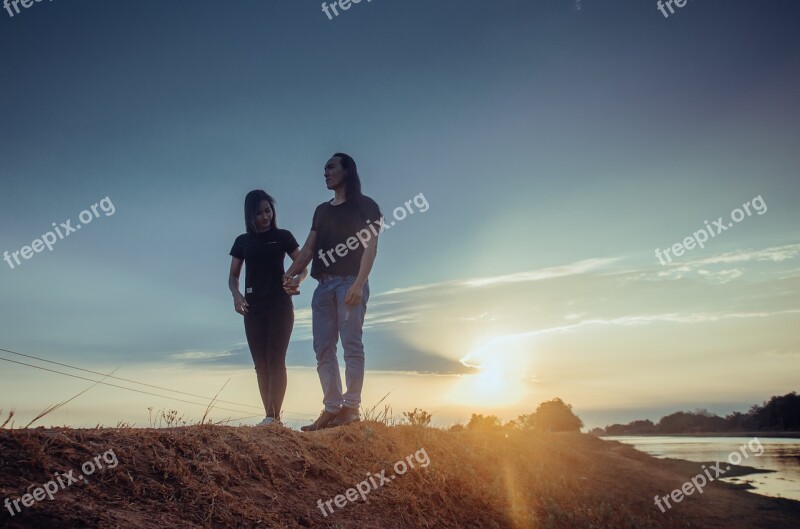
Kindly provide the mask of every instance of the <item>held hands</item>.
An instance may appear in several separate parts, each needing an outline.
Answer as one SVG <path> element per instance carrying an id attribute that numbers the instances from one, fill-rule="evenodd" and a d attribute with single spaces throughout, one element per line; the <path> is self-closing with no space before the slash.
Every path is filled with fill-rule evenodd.
<path id="1" fill-rule="evenodd" d="M 300 293 L 299 287 L 300 283 L 300 276 L 296 276 L 294 277 L 288 274 L 284 274 L 283 279 L 283 287 L 285 292 L 290 295 L 299 295 Z"/>
<path id="2" fill-rule="evenodd" d="M 236 312 L 242 315 L 246 315 L 248 311 L 249 306 L 246 300 L 241 294 L 237 292 L 234 296 L 234 308 Z"/>
<path id="3" fill-rule="evenodd" d="M 290 295 L 296 295 L 300 294 L 299 286 L 300 282 L 300 277 L 291 278 L 293 277 L 285 274 L 283 277 L 283 288 L 286 293 Z M 234 295 L 234 310 L 241 315 L 246 315 L 249 309 L 249 305 L 244 296 L 237 291 Z"/>

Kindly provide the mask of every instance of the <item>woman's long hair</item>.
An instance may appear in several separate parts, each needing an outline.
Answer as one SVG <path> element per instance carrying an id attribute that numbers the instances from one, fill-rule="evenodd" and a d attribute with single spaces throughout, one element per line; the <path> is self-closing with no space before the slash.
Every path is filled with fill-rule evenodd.
<path id="1" fill-rule="evenodd" d="M 271 221 L 270 228 L 277 228 L 277 214 L 275 206 L 276 202 L 274 198 L 262 190 L 253 190 L 246 195 L 244 205 L 244 216 L 247 233 L 252 234 L 256 233 L 255 217 L 260 203 L 264 200 L 268 201 L 273 213 Z"/>
<path id="2" fill-rule="evenodd" d="M 362 196 L 361 183 L 356 163 L 352 157 L 344 153 L 335 153 L 332 157 L 339 157 L 343 168 L 347 172 L 344 180 L 346 193 L 345 199 L 348 199 Z"/>

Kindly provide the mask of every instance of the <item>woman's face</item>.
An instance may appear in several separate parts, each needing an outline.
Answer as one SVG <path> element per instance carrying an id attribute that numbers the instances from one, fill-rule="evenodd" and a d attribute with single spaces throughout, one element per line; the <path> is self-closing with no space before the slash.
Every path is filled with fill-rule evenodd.
<path id="1" fill-rule="evenodd" d="M 346 173 L 346 171 L 342 166 L 341 159 L 338 157 L 332 157 L 325 165 L 324 175 L 327 187 L 330 191 L 336 189 L 343 184 Z"/>
<path id="2" fill-rule="evenodd" d="M 272 222 L 273 214 L 272 208 L 267 200 L 262 200 L 257 208 L 254 219 L 256 227 L 256 231 L 259 232 L 267 231 L 270 227 Z"/>

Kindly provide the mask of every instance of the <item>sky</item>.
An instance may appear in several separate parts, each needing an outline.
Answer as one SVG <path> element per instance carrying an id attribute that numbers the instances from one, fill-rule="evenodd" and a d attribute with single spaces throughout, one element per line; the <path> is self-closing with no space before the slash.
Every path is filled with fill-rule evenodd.
<path id="1" fill-rule="evenodd" d="M 364 193 L 376 200 L 393 226 L 381 236 L 364 331 L 367 371 L 362 406 L 400 417 L 416 407 L 432 412 L 437 425 L 467 422 L 472 413 L 494 414 L 506 421 L 558 396 L 591 427 L 703 408 L 725 414 L 800 388 L 800 232 L 800 111 L 796 100 L 800 89 L 800 5 L 791 0 L 694 0 L 665 18 L 653 0 L 363 1 L 329 19 L 317 1 L 52 1 L 0 12 L 0 249 L 10 256 L 0 264 L 0 407 L 14 410 L 20 427 L 48 406 L 67 400 L 109 374 L 163 389 L 110 379 L 104 381 L 155 395 L 99 384 L 35 425 L 153 424 L 153 413 L 174 409 L 189 422 L 198 421 L 223 385 L 212 418 L 250 425 L 261 418 L 253 364 L 227 285 L 231 244 L 244 230 L 242 207 L 246 192 L 261 188 L 277 198 L 277 225 L 305 241 L 316 205 L 333 197 L 323 182 L 323 166 L 333 152 L 348 152 L 358 162 Z M 287 356 L 289 386 L 284 406 L 286 423 L 294 427 L 315 418 L 322 406 L 311 338 L 311 296 L 316 282 L 309 277 L 294 300 L 296 322 Z M 12 256 L 64 223 L 75 229 L 50 245 Z M 20 353 L 96 372 L 92 374 L 13 354 Z M 13 363 L 9 359 L 86 378 L 81 379 Z"/>

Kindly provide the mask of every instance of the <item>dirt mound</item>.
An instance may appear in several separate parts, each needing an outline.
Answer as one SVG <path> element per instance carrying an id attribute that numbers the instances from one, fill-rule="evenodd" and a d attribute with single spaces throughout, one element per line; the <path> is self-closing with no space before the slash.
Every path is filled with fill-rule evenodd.
<path id="1" fill-rule="evenodd" d="M 798 502 L 766 499 L 716 483 L 701 496 L 690 497 L 665 514 L 653 505 L 653 496 L 666 494 L 696 473 L 697 464 L 655 460 L 628 447 L 586 435 L 536 434 L 521 432 L 452 432 L 408 426 L 395 427 L 369 422 L 315 433 L 302 433 L 277 426 L 259 427 L 197 426 L 167 429 L 62 429 L 0 430 L 0 501 L 10 499 L 0 514 L 0 526 L 12 528 L 271 528 L 391 529 L 426 528 L 635 528 L 792 527 L 800 517 Z M 58 490 L 38 501 L 33 495 L 48 482 L 58 483 Z M 755 509 L 761 510 L 757 521 L 747 522 Z"/>

